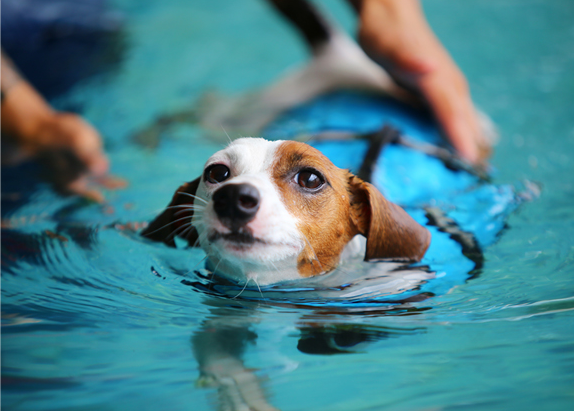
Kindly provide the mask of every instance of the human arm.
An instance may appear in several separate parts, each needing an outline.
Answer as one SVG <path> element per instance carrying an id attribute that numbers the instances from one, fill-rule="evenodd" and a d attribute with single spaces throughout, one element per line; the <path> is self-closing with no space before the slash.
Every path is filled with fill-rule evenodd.
<path id="1" fill-rule="evenodd" d="M 90 186 L 90 180 L 96 178 L 107 183 L 111 181 L 106 175 L 109 168 L 109 162 L 103 151 L 101 137 L 95 129 L 80 117 L 74 114 L 54 111 L 50 106 L 26 80 L 21 77 L 9 58 L 2 52 L 1 72 L 2 76 L 1 85 L 2 95 L 1 114 L 2 120 L 1 127 L 3 140 L 16 148 L 19 153 L 8 158 L 3 154 L 3 164 L 15 163 L 24 158 L 36 157 L 45 165 L 44 176 L 59 192 L 79 194 L 99 201 L 103 199 L 99 191 Z"/>
<path id="2" fill-rule="evenodd" d="M 458 153 L 468 161 L 474 164 L 481 164 L 489 155 L 489 144 L 483 132 L 477 112 L 472 102 L 466 78 L 433 32 L 426 20 L 419 0 L 350 0 L 359 15 L 358 41 L 371 58 L 385 68 L 400 85 L 421 96 L 430 108 L 447 138 Z"/>

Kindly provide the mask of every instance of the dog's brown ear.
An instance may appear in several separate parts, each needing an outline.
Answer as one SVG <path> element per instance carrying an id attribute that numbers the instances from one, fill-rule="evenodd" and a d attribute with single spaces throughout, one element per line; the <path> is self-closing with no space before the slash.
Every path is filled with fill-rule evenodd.
<path id="1" fill-rule="evenodd" d="M 351 218 L 359 233 L 367 237 L 367 246 L 365 260 L 382 259 L 405 261 L 418 261 L 422 259 L 430 243 L 431 236 L 429 231 L 419 224 L 400 207 L 390 202 L 372 185 L 353 175 L 349 176 L 349 188 L 351 196 Z"/>
<path id="2" fill-rule="evenodd" d="M 175 235 L 181 235 L 193 247 L 199 237 L 195 228 L 181 228 L 190 222 L 194 212 L 191 207 L 194 203 L 194 198 L 200 181 L 200 177 L 195 180 L 184 184 L 178 188 L 169 204 L 164 211 L 153 220 L 141 233 L 141 235 L 154 241 L 163 242 L 170 246 L 175 247 Z M 187 209 L 185 206 L 191 206 Z"/>

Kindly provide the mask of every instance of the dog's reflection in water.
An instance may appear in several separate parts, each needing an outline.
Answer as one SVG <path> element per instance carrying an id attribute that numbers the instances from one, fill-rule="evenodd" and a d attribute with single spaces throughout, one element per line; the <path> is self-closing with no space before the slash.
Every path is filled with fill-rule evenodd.
<path id="1" fill-rule="evenodd" d="M 200 375 L 197 386 L 215 388 L 217 393 L 216 410 L 266 411 L 279 410 L 271 404 L 268 387 L 266 383 L 267 377 L 246 365 L 243 358 L 246 351 L 257 343 L 257 324 L 263 326 L 265 319 L 258 304 L 241 301 L 234 302 L 237 306 L 230 306 L 230 301 L 210 297 L 206 304 L 212 305 L 211 314 L 191 337 L 192 349 L 199 366 Z M 301 316 L 296 326 L 300 334 L 297 346 L 299 351 L 306 354 L 319 355 L 349 354 L 366 351 L 370 343 L 401 336 L 423 332 L 425 328 L 395 328 L 360 324 L 352 321 L 354 317 L 393 315 L 415 315 L 429 308 L 414 308 L 409 302 L 405 300 L 394 305 L 375 309 L 361 308 L 357 309 L 333 310 L 326 309 L 312 310 Z M 425 299 L 426 295 L 413 296 L 411 301 Z M 265 352 L 266 347 L 259 347 Z"/>
<path id="2" fill-rule="evenodd" d="M 193 351 L 199 366 L 200 374 L 198 385 L 202 387 L 212 387 L 217 389 L 217 410 L 252 410 L 263 411 L 278 410 L 269 403 L 260 377 L 254 370 L 246 367 L 243 360 L 243 355 L 249 345 L 253 345 L 257 339 L 257 335 L 252 328 L 255 318 L 250 311 L 233 308 L 220 307 L 212 309 L 212 316 L 203 323 L 201 328 L 193 334 L 191 339 Z"/>

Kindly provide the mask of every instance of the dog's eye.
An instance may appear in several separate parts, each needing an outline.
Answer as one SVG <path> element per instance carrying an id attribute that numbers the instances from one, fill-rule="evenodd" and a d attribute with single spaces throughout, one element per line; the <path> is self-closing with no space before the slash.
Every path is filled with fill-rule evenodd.
<path id="1" fill-rule="evenodd" d="M 230 171 L 228 167 L 222 164 L 215 164 L 206 168 L 204 172 L 204 179 L 210 183 L 215 184 L 220 183 L 229 178 L 230 174 Z"/>
<path id="2" fill-rule="evenodd" d="M 295 176 L 295 180 L 299 186 L 305 189 L 312 190 L 312 191 L 317 190 L 324 184 L 324 179 L 321 174 L 313 170 L 302 170 Z"/>

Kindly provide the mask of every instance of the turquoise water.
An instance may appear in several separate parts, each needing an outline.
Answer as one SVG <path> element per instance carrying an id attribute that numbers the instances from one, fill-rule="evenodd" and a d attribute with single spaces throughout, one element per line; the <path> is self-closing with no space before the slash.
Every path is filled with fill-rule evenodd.
<path id="1" fill-rule="evenodd" d="M 442 409 L 509 410 L 570 410 L 574 405 L 574 159 L 574 5 L 569 1 L 432 1 L 424 2 L 430 23 L 468 76 L 476 103 L 499 125 L 501 138 L 492 160 L 496 187 L 520 187 L 525 179 L 541 186 L 541 196 L 509 213 L 499 239 L 484 249 L 485 264 L 477 273 L 455 254 L 462 264 L 427 282 L 420 275 L 412 281 L 426 284 L 412 299 L 353 306 L 293 304 L 263 290 L 263 299 L 253 290 L 237 298 L 221 296 L 230 286 L 211 287 L 201 271 L 203 254 L 200 250 L 174 250 L 148 243 L 116 225 L 149 220 L 163 208 L 179 184 L 200 174 L 204 160 L 222 145 L 203 136 L 224 131 L 207 130 L 192 120 L 164 129 L 155 144 L 140 145 L 133 138 L 162 115 L 193 109 L 207 90 L 230 96 L 267 85 L 291 65 L 305 61 L 305 50 L 292 33 L 261 1 L 229 2 L 220 1 L 114 2 L 114 8 L 124 16 L 127 48 L 120 66 L 80 84 L 54 104 L 78 109 L 102 131 L 116 173 L 131 183 L 125 190 L 107 193 L 108 203 L 102 206 L 59 197 L 44 187 L 37 188 L 25 205 L 4 216 L 2 239 L 2 407 L 15 410 L 209 410 L 249 401 L 283 410 L 415 410 Z M 349 30 L 354 20 L 342 2 L 325 2 L 326 7 Z M 204 371 L 211 365 L 219 384 Z M 437 266 L 451 267 L 454 258 Z"/>

